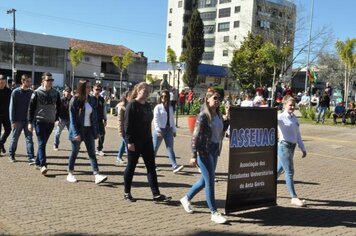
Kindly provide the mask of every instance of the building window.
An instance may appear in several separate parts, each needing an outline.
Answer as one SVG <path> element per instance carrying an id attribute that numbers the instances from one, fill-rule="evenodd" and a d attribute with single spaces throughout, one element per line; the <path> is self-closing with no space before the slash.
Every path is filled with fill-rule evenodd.
<path id="1" fill-rule="evenodd" d="M 215 44 L 215 38 L 208 38 L 206 39 L 205 40 L 205 45 L 204 43 L 205 47 L 213 47 Z"/>
<path id="2" fill-rule="evenodd" d="M 84 59 L 85 62 L 90 62 L 90 57 L 89 56 L 85 56 Z"/>
<path id="3" fill-rule="evenodd" d="M 229 3 L 232 1 L 230 0 L 220 0 L 219 2 L 220 4 Z"/>
<path id="4" fill-rule="evenodd" d="M 216 6 L 217 0 L 198 0 L 198 8 L 214 7 Z"/>
<path id="5" fill-rule="evenodd" d="M 169 21 L 169 26 L 172 26 L 172 21 Z"/>
<path id="6" fill-rule="evenodd" d="M 223 38 L 223 42 L 229 42 L 229 36 L 224 36 Z"/>
<path id="7" fill-rule="evenodd" d="M 202 58 L 204 60 L 213 60 L 214 58 L 214 52 L 204 52 Z"/>
<path id="8" fill-rule="evenodd" d="M 173 9 L 171 7 L 169 10 L 169 13 L 173 13 Z"/>
<path id="9" fill-rule="evenodd" d="M 64 50 L 52 48 L 42 47 L 36 47 L 35 64 L 35 65 L 39 66 L 52 67 L 60 68 L 63 67 L 64 63 Z"/>
<path id="10" fill-rule="evenodd" d="M 215 31 L 215 25 L 208 25 L 204 26 L 204 34 L 213 34 Z"/>
<path id="11" fill-rule="evenodd" d="M 241 6 L 236 6 L 235 9 L 235 13 L 239 13 L 241 10 Z"/>
<path id="12" fill-rule="evenodd" d="M 231 8 L 222 8 L 224 9 L 219 9 L 219 18 L 228 17 L 230 17 L 231 13 Z"/>
<path id="13" fill-rule="evenodd" d="M 237 40 L 237 35 L 235 35 L 234 38 L 234 40 Z"/>
<path id="14" fill-rule="evenodd" d="M 214 12 L 208 12 L 200 13 L 200 16 L 203 21 L 215 20 L 216 18 L 216 11 L 212 11 Z"/>
<path id="15" fill-rule="evenodd" d="M 171 33 L 168 33 L 168 38 L 171 38 Z"/>
<path id="16" fill-rule="evenodd" d="M 227 22 L 223 22 L 225 23 L 219 23 L 218 26 L 218 32 L 224 32 L 229 31 L 229 24 L 231 23 Z"/>
<path id="17" fill-rule="evenodd" d="M 223 50 L 223 55 L 224 57 L 228 56 L 228 50 Z"/>
<path id="18" fill-rule="evenodd" d="M 178 8 L 181 8 L 182 6 L 182 1 L 178 1 Z"/>
<path id="19" fill-rule="evenodd" d="M 217 85 L 221 84 L 221 78 L 215 78 L 214 80 L 214 84 Z"/>
<path id="20" fill-rule="evenodd" d="M 238 28 L 240 25 L 240 21 L 234 21 L 234 28 Z"/>
<path id="21" fill-rule="evenodd" d="M 270 22 L 265 20 L 259 20 L 261 21 L 257 21 L 257 26 L 263 29 L 269 29 L 270 27 Z"/>

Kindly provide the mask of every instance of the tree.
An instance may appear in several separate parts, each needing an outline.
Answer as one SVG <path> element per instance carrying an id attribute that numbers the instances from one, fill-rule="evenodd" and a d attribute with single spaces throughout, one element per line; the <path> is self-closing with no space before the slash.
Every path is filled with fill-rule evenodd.
<path id="1" fill-rule="evenodd" d="M 82 59 L 85 53 L 86 52 L 82 49 L 72 48 L 71 49 L 69 53 L 69 57 L 72 67 L 73 71 L 72 72 L 72 82 L 71 84 L 73 90 L 74 88 L 74 84 L 75 68 L 78 66 Z"/>
<path id="2" fill-rule="evenodd" d="M 184 53 L 185 57 L 185 76 L 183 81 L 191 88 L 194 88 L 197 83 L 197 79 L 198 67 L 202 58 L 204 50 L 204 43 L 205 45 L 204 36 L 204 25 L 200 16 L 199 11 L 195 9 L 189 22 L 188 29 L 184 39 L 186 46 Z"/>
<path id="3" fill-rule="evenodd" d="M 177 62 L 177 57 L 175 51 L 169 47 L 167 49 L 167 62 L 171 63 L 173 70 L 173 84 L 174 86 L 175 77 L 175 73 Z"/>
<path id="4" fill-rule="evenodd" d="M 288 55 L 288 50 L 284 50 L 280 49 L 275 45 L 270 42 L 265 42 L 262 46 L 258 53 L 261 59 L 266 61 L 267 65 L 273 68 L 272 92 L 272 103 L 274 100 L 274 89 L 276 78 L 277 70 L 281 65 L 283 61 Z"/>
<path id="5" fill-rule="evenodd" d="M 133 59 L 132 55 L 133 55 L 131 51 L 127 51 L 129 52 L 126 52 L 123 58 L 120 58 L 120 57 L 116 55 L 112 57 L 112 61 L 115 66 L 120 70 L 120 85 L 119 94 L 121 98 L 122 90 L 122 83 L 123 71 L 128 68 L 129 65 L 133 63 Z"/>
<path id="6" fill-rule="evenodd" d="M 356 42 L 356 38 L 352 38 L 354 39 L 348 39 L 344 42 L 340 40 L 336 40 L 336 47 L 339 57 L 345 68 L 344 87 L 344 100 L 347 104 L 349 90 L 349 86 L 350 78 L 352 77 L 352 73 L 353 69 L 356 65 L 356 54 L 355 50 Z"/>
<path id="7" fill-rule="evenodd" d="M 318 62 L 317 60 L 318 68 L 318 80 L 322 81 L 326 81 L 329 82 L 340 89 L 344 86 L 344 82 L 339 79 L 344 77 L 342 68 L 343 66 L 338 57 L 338 56 L 333 53 L 321 53 L 318 57 Z"/>
<path id="8" fill-rule="evenodd" d="M 250 33 L 244 38 L 240 48 L 234 51 L 233 59 L 230 64 L 231 70 L 235 78 L 239 81 L 240 85 L 244 90 L 251 89 L 257 85 L 257 77 L 261 78 L 260 81 L 262 82 L 262 78 L 266 78 L 267 73 L 268 69 L 264 60 L 259 54 L 260 49 L 261 49 L 264 42 L 261 35 L 257 35 L 255 36 Z M 266 70 L 258 69 L 260 68 L 266 68 Z"/>

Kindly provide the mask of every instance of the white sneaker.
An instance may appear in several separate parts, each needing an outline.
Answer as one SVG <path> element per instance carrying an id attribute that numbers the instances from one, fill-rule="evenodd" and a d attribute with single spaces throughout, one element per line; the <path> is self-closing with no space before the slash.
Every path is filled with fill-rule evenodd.
<path id="1" fill-rule="evenodd" d="M 106 154 L 102 151 L 96 151 L 96 155 L 103 156 Z"/>
<path id="2" fill-rule="evenodd" d="M 73 174 L 72 173 L 68 173 L 67 177 L 67 181 L 71 183 L 73 183 L 77 182 L 77 180 Z"/>
<path id="3" fill-rule="evenodd" d="M 126 164 L 126 161 L 122 159 L 118 158 L 116 161 L 117 164 Z"/>
<path id="4" fill-rule="evenodd" d="M 184 197 L 180 199 L 180 201 L 183 207 L 186 212 L 191 214 L 192 212 L 193 214 L 194 210 L 192 208 L 191 204 L 188 199 L 187 196 L 184 196 Z"/>
<path id="5" fill-rule="evenodd" d="M 183 165 L 179 165 L 177 166 L 173 169 L 173 173 L 176 173 L 184 169 L 184 166 Z"/>
<path id="6" fill-rule="evenodd" d="M 45 166 L 42 166 L 40 169 L 40 171 L 42 175 L 46 175 L 48 170 Z"/>
<path id="7" fill-rule="evenodd" d="M 221 224 L 223 224 L 227 222 L 226 218 L 221 215 L 220 213 L 216 212 L 215 212 L 211 214 L 211 220 L 216 223 Z"/>
<path id="8" fill-rule="evenodd" d="M 306 205 L 306 204 L 305 200 L 301 200 L 298 198 L 292 198 L 291 200 L 291 204 L 301 207 L 305 207 Z"/>
<path id="9" fill-rule="evenodd" d="M 106 181 L 107 180 L 107 176 L 104 176 L 99 174 L 95 174 L 95 184 L 99 184 Z"/>

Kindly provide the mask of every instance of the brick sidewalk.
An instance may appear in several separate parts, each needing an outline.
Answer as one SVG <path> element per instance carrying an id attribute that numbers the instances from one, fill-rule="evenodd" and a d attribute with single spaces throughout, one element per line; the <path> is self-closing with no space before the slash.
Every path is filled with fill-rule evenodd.
<path id="1" fill-rule="evenodd" d="M 166 205 L 153 203 L 145 174 L 145 168 L 137 167 L 132 194 L 139 199 L 136 203 L 129 203 L 122 200 L 124 166 L 114 166 L 119 140 L 115 126 L 115 117 L 110 116 L 104 148 L 108 156 L 98 158 L 101 172 L 109 177 L 108 182 L 99 186 L 95 185 L 83 144 L 76 166 L 76 173 L 79 183 L 71 184 L 66 182 L 66 168 L 70 147 L 66 130 L 61 138 L 60 150 L 56 152 L 52 151 L 53 134 L 48 143 L 49 177 L 42 177 L 39 171 L 28 165 L 24 156 L 25 150 L 23 137 L 19 140 L 18 163 L 11 163 L 4 157 L 0 157 L 0 196 L 2 200 L 0 207 L 0 235 L 65 235 L 69 234 L 82 235 L 267 235 L 356 235 L 356 154 L 356 135 L 354 129 L 343 127 L 330 127 L 318 125 L 302 125 L 302 132 L 308 152 L 308 157 L 301 160 L 301 154 L 298 150 L 295 155 L 296 181 L 296 189 L 299 195 L 307 200 L 308 208 L 298 208 L 290 206 L 287 190 L 282 177 L 278 182 L 278 207 L 263 208 L 235 213 L 227 217 L 229 221 L 229 225 L 217 225 L 211 222 L 203 191 L 195 197 L 193 203 L 198 213 L 187 215 L 180 206 L 179 200 L 199 177 L 196 169 L 187 166 L 183 174 L 176 175 L 172 173 L 163 143 L 156 160 L 162 170 L 158 172 L 161 192 L 173 196 L 173 203 Z M 175 142 L 175 149 L 179 164 L 187 164 L 190 157 L 190 137 L 186 124 L 186 117 L 179 119 L 178 135 Z M 225 140 L 217 171 L 216 197 L 218 206 L 222 212 L 225 196 L 228 147 L 228 141 Z"/>

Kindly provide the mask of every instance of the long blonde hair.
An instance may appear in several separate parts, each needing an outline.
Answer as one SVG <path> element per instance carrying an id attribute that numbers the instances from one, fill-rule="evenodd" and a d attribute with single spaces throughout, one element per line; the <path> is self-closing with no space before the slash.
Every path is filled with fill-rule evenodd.
<path id="1" fill-rule="evenodd" d="M 209 124 L 212 120 L 211 108 L 209 107 L 208 100 L 211 97 L 215 95 L 218 95 L 220 98 L 220 94 L 213 89 L 214 88 L 209 88 L 205 96 L 204 101 L 203 112 L 207 115 L 209 122 Z M 221 118 L 220 109 L 218 106 L 216 109 L 216 114 Z"/>
<path id="2" fill-rule="evenodd" d="M 136 98 L 138 94 L 138 91 L 142 89 L 142 88 L 146 86 L 147 88 L 148 84 L 145 82 L 141 82 L 135 85 L 131 95 L 131 98 L 132 100 Z"/>

